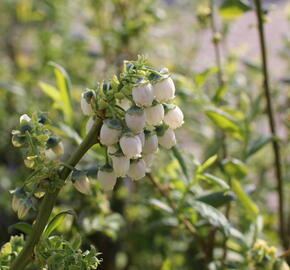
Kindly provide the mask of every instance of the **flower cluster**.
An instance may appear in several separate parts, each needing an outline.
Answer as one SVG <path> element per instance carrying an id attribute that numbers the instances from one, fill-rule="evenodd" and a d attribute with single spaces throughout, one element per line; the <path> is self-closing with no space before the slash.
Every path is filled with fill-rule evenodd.
<path id="1" fill-rule="evenodd" d="M 24 151 L 24 165 L 33 170 L 32 174 L 23 182 L 23 186 L 18 188 L 12 192 L 13 196 L 12 205 L 13 210 L 17 213 L 19 218 L 23 219 L 31 208 L 35 208 L 37 199 L 43 196 L 47 190 L 55 187 L 61 183 L 58 179 L 58 175 L 57 171 L 59 167 L 59 163 L 56 158 L 64 153 L 63 145 L 59 138 L 53 134 L 49 128 L 49 121 L 44 114 L 35 114 L 31 117 L 25 114 L 20 117 L 20 124 L 19 129 L 12 131 L 12 144 L 16 147 L 21 147 Z"/>
<path id="2" fill-rule="evenodd" d="M 153 163 L 154 153 L 157 152 L 159 145 L 167 149 L 169 149 L 176 144 L 175 129 L 180 127 L 183 123 L 183 114 L 180 108 L 173 104 L 175 93 L 175 85 L 166 67 L 159 71 L 147 65 L 147 60 L 140 56 L 137 61 L 125 61 L 123 73 L 120 74 L 119 79 L 116 75 L 110 81 L 99 84 L 96 90 L 89 89 L 82 94 L 81 103 L 81 107 L 84 114 L 92 117 L 87 124 L 87 133 L 93 125 L 94 117 L 103 115 L 103 124 L 100 131 L 100 143 L 107 148 L 107 163 L 98 169 L 98 179 L 104 190 L 112 190 L 118 177 L 128 177 L 134 180 L 138 180 L 144 177 L 146 172 Z"/>

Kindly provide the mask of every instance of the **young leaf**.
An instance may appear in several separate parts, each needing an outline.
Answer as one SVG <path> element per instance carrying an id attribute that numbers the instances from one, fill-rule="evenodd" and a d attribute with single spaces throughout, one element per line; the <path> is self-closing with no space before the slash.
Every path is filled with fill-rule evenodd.
<path id="1" fill-rule="evenodd" d="M 246 154 L 246 157 L 249 158 L 249 157 L 257 152 L 265 146 L 272 141 L 273 141 L 274 137 L 272 136 L 262 136 L 258 138 L 251 144 L 251 145 L 248 150 Z"/>
<path id="2" fill-rule="evenodd" d="M 197 178 L 200 179 L 205 180 L 213 184 L 217 185 L 226 190 L 231 188 L 229 186 L 223 179 L 222 179 L 213 175 L 208 173 L 205 173 L 201 175 L 199 174 L 198 173 Z"/>
<path id="3" fill-rule="evenodd" d="M 212 225 L 220 229 L 227 235 L 229 234 L 230 230 L 230 225 L 227 219 L 220 211 L 206 203 L 200 201 L 194 200 L 196 201 L 191 202 L 192 207 L 204 218 Z"/>
<path id="4" fill-rule="evenodd" d="M 248 214 L 249 218 L 250 218 L 253 220 L 256 218 L 259 213 L 259 210 L 255 203 L 251 200 L 249 196 L 245 193 L 240 184 L 237 180 L 233 179 L 232 180 L 232 189 L 235 193 L 236 194 L 238 199 L 246 210 Z"/>
<path id="5" fill-rule="evenodd" d="M 223 167 L 227 174 L 233 177 L 240 179 L 245 177 L 248 173 L 248 169 L 245 164 L 241 161 L 237 159 L 231 158 L 223 160 Z"/>
<path id="6" fill-rule="evenodd" d="M 214 155 L 210 157 L 199 167 L 198 166 L 197 173 L 199 173 L 199 174 L 203 172 L 204 172 L 204 171 L 215 163 L 217 159 L 217 155 Z"/>
<path id="7" fill-rule="evenodd" d="M 65 210 L 67 211 L 63 211 L 54 216 L 47 225 L 43 235 L 45 236 L 43 237 L 49 237 L 54 230 L 59 226 L 60 226 L 64 219 L 66 215 L 75 215 L 75 212 L 72 210 Z"/>
<path id="8" fill-rule="evenodd" d="M 17 230 L 22 232 L 28 235 L 31 233 L 32 229 L 32 228 L 31 224 L 29 224 L 25 222 L 18 222 L 18 223 L 11 225 L 8 229 L 8 230 L 10 233 L 14 231 L 15 230 Z"/>
<path id="9" fill-rule="evenodd" d="M 161 201 L 157 199 L 150 199 L 149 201 L 152 205 L 156 206 L 161 209 L 167 212 L 171 213 L 173 212 L 172 208 L 168 206 L 168 205 Z"/>
<path id="10" fill-rule="evenodd" d="M 196 198 L 196 200 L 201 201 L 212 206 L 216 208 L 220 207 L 226 204 L 227 204 L 235 199 L 235 196 L 231 193 L 219 192 L 215 192 Z"/>
<path id="11" fill-rule="evenodd" d="M 235 138 L 241 140 L 243 140 L 244 135 L 243 134 L 239 124 L 233 116 L 227 113 L 220 109 L 214 108 L 209 108 L 205 110 L 206 115 L 218 126 L 223 130 L 228 133 Z"/>
<path id="12" fill-rule="evenodd" d="M 175 157 L 178 161 L 182 170 L 183 173 L 188 180 L 189 178 L 189 176 L 186 163 L 183 157 L 179 151 L 179 150 L 175 145 L 173 148 L 172 146 L 172 151 Z"/>
<path id="13" fill-rule="evenodd" d="M 220 14 L 226 19 L 234 19 L 242 15 L 246 12 L 252 9 L 251 8 L 249 5 L 248 5 L 242 0 L 224 0 L 220 8 Z"/>
<path id="14" fill-rule="evenodd" d="M 61 97 L 59 91 L 53 86 L 44 82 L 39 81 L 41 82 L 38 83 L 42 91 L 50 97 L 56 102 L 60 102 L 61 101 Z"/>
<path id="15" fill-rule="evenodd" d="M 67 73 L 64 69 L 64 68 L 57 64 L 53 62 L 50 62 L 49 65 L 53 66 L 57 82 L 58 90 L 59 88 L 61 100 L 63 104 L 63 112 L 67 123 L 71 125 L 73 121 L 73 112 L 71 96 L 70 92 L 71 90 L 71 84 L 70 79 Z"/>

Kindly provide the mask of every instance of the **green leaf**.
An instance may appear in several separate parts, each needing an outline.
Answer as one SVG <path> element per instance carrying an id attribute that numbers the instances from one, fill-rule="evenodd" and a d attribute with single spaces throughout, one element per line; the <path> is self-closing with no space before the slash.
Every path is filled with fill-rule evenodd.
<path id="1" fill-rule="evenodd" d="M 212 156 L 207 159 L 202 165 L 198 167 L 197 172 L 198 174 L 199 172 L 199 174 L 203 172 L 208 168 L 213 165 L 216 161 L 218 156 L 216 154 Z"/>
<path id="2" fill-rule="evenodd" d="M 177 160 L 179 163 L 183 173 L 188 180 L 189 178 L 189 176 L 186 163 L 178 148 L 175 145 L 173 148 L 172 146 L 172 151 L 174 156 Z"/>
<path id="3" fill-rule="evenodd" d="M 172 208 L 163 202 L 157 199 L 150 199 L 149 201 L 152 205 L 156 206 L 161 209 L 167 212 L 171 213 L 173 212 Z"/>
<path id="4" fill-rule="evenodd" d="M 28 235 L 31 233 L 32 229 L 32 228 L 31 224 L 24 222 L 19 222 L 15 224 L 14 224 L 10 226 L 9 226 L 8 230 L 11 234 L 14 230 L 16 230 L 20 231 Z"/>
<path id="5" fill-rule="evenodd" d="M 67 211 L 63 211 L 54 216 L 47 225 L 43 235 L 45 236 L 43 237 L 49 237 L 54 230 L 59 226 L 60 226 L 64 219 L 66 215 L 71 215 L 75 216 L 75 212 L 72 210 L 65 210 Z"/>
<path id="6" fill-rule="evenodd" d="M 237 159 L 231 158 L 223 160 L 223 167 L 226 173 L 231 176 L 239 179 L 244 178 L 248 173 L 248 169 L 245 164 L 241 161 Z"/>
<path id="7" fill-rule="evenodd" d="M 53 86 L 44 82 L 39 81 L 41 82 L 38 83 L 42 91 L 50 97 L 56 102 L 60 102 L 61 101 L 61 97 L 59 91 Z"/>
<path id="8" fill-rule="evenodd" d="M 248 158 L 252 155 L 259 151 L 261 149 L 269 143 L 272 142 L 275 137 L 271 136 L 262 136 L 258 138 L 251 144 L 251 145 L 247 151 L 246 156 Z"/>
<path id="9" fill-rule="evenodd" d="M 201 201 L 214 207 L 217 208 L 227 204 L 232 201 L 235 200 L 235 196 L 231 193 L 221 192 L 215 192 L 196 198 L 196 200 Z"/>
<path id="10" fill-rule="evenodd" d="M 191 202 L 192 207 L 205 219 L 213 226 L 218 228 L 222 230 L 226 235 L 228 235 L 230 231 L 230 225 L 227 219 L 220 211 L 208 204 L 200 201 L 194 200 L 196 201 Z"/>
<path id="11" fill-rule="evenodd" d="M 251 8 L 251 7 L 241 0 L 224 0 L 221 6 L 220 7 L 220 14 L 226 19 L 234 19 L 242 15 L 246 12 L 252 9 Z"/>
<path id="12" fill-rule="evenodd" d="M 209 108 L 205 110 L 206 115 L 218 126 L 223 130 L 235 138 L 241 140 L 243 140 L 244 135 L 243 134 L 239 124 L 237 120 L 231 115 L 220 109 L 214 108 Z"/>
<path id="13" fill-rule="evenodd" d="M 224 189 L 230 189 L 229 185 L 222 179 L 211 174 L 207 173 L 201 175 L 199 174 L 198 173 L 197 178 L 200 179 L 207 181 L 211 183 L 219 186 Z"/>
<path id="14" fill-rule="evenodd" d="M 62 100 L 63 106 L 64 107 L 62 107 L 66 122 L 70 125 L 73 123 L 73 112 L 71 96 L 70 92 L 71 90 L 71 84 L 70 79 L 67 73 L 64 68 L 57 64 L 53 62 L 49 62 L 49 66 L 50 65 L 55 68 L 54 69 L 55 74 L 57 83 L 57 86 L 60 92 L 61 102 Z"/>
<path id="15" fill-rule="evenodd" d="M 219 70 L 218 69 L 217 67 L 213 67 L 209 68 L 200 73 L 196 74 L 194 78 L 195 83 L 198 88 L 202 87 L 206 82 L 207 80 L 209 75 L 213 73 L 215 73 Z"/>
<path id="16" fill-rule="evenodd" d="M 258 214 L 259 214 L 259 210 L 255 203 L 251 200 L 249 196 L 245 193 L 240 184 L 237 180 L 233 179 L 232 180 L 232 189 L 235 193 L 236 194 L 238 199 L 241 203 L 245 209 L 250 219 L 255 220 Z"/>

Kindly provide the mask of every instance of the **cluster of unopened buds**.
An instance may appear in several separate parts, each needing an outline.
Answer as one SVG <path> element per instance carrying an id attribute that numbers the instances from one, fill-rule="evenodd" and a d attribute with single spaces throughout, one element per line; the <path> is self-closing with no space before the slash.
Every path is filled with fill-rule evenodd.
<path id="1" fill-rule="evenodd" d="M 63 145 L 59 137 L 55 136 L 48 128 L 48 120 L 44 114 L 35 114 L 30 118 L 26 113 L 20 117 L 20 122 L 19 129 L 12 131 L 12 143 L 14 147 L 21 147 L 24 151 L 24 165 L 35 171 L 22 183 L 22 187 L 20 187 L 11 192 L 13 194 L 12 207 L 15 212 L 17 212 L 19 218 L 21 219 L 25 217 L 30 209 L 36 207 L 36 199 L 42 197 L 49 185 L 51 185 L 50 181 L 45 181 L 52 175 L 57 175 L 57 170 L 59 167 L 59 162 L 55 159 L 64 153 Z"/>
<path id="2" fill-rule="evenodd" d="M 99 168 L 97 176 L 102 187 L 105 191 L 112 190 L 116 182 L 118 177 L 128 177 L 134 180 L 138 180 L 144 177 L 146 173 L 150 168 L 153 162 L 154 155 L 158 150 L 159 145 L 167 149 L 176 145 L 176 139 L 174 130 L 182 125 L 184 116 L 179 106 L 172 104 L 175 97 L 175 85 L 166 68 L 159 71 L 148 66 L 146 59 L 139 57 L 137 61 L 124 61 L 124 70 L 119 77 L 114 76 L 111 81 L 102 83 L 94 90 L 87 90 L 82 94 L 81 103 L 82 112 L 86 115 L 91 116 L 87 124 L 87 131 L 88 133 L 94 122 L 94 118 L 101 114 L 103 115 L 103 123 L 100 132 L 99 142 L 106 148 L 107 158 L 106 164 Z M 87 190 L 87 180 L 83 179 L 83 190 Z"/>

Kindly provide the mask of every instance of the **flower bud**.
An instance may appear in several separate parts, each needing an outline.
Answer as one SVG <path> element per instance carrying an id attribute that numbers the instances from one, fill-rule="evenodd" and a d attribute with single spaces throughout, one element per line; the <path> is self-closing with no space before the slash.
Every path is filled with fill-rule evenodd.
<path id="1" fill-rule="evenodd" d="M 140 159 L 131 161 L 129 170 L 127 174 L 132 180 L 138 180 L 144 177 L 146 173 L 146 165 L 143 159 L 142 158 Z"/>
<path id="2" fill-rule="evenodd" d="M 122 99 L 117 101 L 117 105 L 119 106 L 126 111 L 127 111 L 131 106 L 132 105 L 130 100 L 126 98 L 124 98 Z"/>
<path id="3" fill-rule="evenodd" d="M 110 165 L 107 164 L 100 168 L 98 172 L 97 177 L 104 191 L 108 191 L 113 190 L 114 187 L 116 183 L 117 178 L 113 170 Z"/>
<path id="4" fill-rule="evenodd" d="M 35 155 L 33 156 L 28 156 L 24 161 L 25 166 L 28 168 L 32 168 L 34 166 L 35 162 L 34 160 L 38 157 Z"/>
<path id="5" fill-rule="evenodd" d="M 87 195 L 91 195 L 92 194 L 90 186 L 90 182 L 85 172 L 77 170 L 74 170 L 72 174 L 71 180 L 72 180 L 74 186 L 79 192 Z"/>
<path id="6" fill-rule="evenodd" d="M 62 143 L 58 137 L 56 136 L 51 136 L 47 141 L 47 148 L 52 150 L 56 155 L 63 155 L 64 153 L 64 148 Z"/>
<path id="7" fill-rule="evenodd" d="M 11 192 L 12 193 L 13 193 L 12 203 L 12 207 L 13 211 L 17 212 L 18 210 L 19 205 L 21 200 L 25 198 L 26 196 L 25 192 L 22 188 L 18 188 Z"/>
<path id="8" fill-rule="evenodd" d="M 115 155 L 111 156 L 113 168 L 114 172 L 117 177 L 124 177 L 127 173 L 129 169 L 130 164 L 130 160 L 126 157 L 124 155 L 116 156 L 118 155 Z"/>
<path id="9" fill-rule="evenodd" d="M 150 106 L 152 103 L 154 99 L 154 92 L 151 84 L 149 82 L 148 84 L 144 84 L 137 86 L 132 89 L 132 93 L 133 99 L 136 104 L 140 106 Z"/>
<path id="10" fill-rule="evenodd" d="M 110 156 L 111 155 L 117 152 L 118 148 L 114 145 L 110 145 L 112 146 L 108 146 L 107 148 L 107 152 Z"/>
<path id="11" fill-rule="evenodd" d="M 177 144 L 176 139 L 174 131 L 172 129 L 168 128 L 169 129 L 166 129 L 162 135 L 158 136 L 158 140 L 160 145 L 167 149 L 169 149 Z"/>
<path id="12" fill-rule="evenodd" d="M 158 147 L 158 138 L 156 134 L 151 132 L 147 132 L 145 136 L 145 142 L 142 151 L 142 153 L 147 154 L 153 153 L 157 151 Z"/>
<path id="13" fill-rule="evenodd" d="M 25 142 L 25 136 L 21 135 L 19 131 L 13 131 L 12 140 L 12 145 L 15 147 L 21 147 Z"/>
<path id="14" fill-rule="evenodd" d="M 162 103 L 165 102 L 166 102 L 174 98 L 175 94 L 175 86 L 173 80 L 169 77 L 165 79 L 159 82 L 158 82 L 154 85 L 153 86 L 156 97 L 156 100 Z"/>
<path id="15" fill-rule="evenodd" d="M 120 145 L 121 149 L 124 154 L 128 159 L 140 157 L 142 149 L 142 143 L 139 137 L 137 136 L 131 136 L 123 135 L 123 136 L 120 140 Z"/>
<path id="16" fill-rule="evenodd" d="M 183 120 L 184 118 L 183 113 L 179 107 L 177 106 L 172 105 L 167 111 L 164 117 L 164 123 L 168 125 L 171 129 L 175 129 L 179 127 L 183 124 Z"/>
<path id="17" fill-rule="evenodd" d="M 31 120 L 31 118 L 26 114 L 24 114 L 20 116 L 20 124 L 24 122 L 30 122 Z"/>
<path id="18" fill-rule="evenodd" d="M 122 127 L 117 120 L 111 119 L 104 121 L 104 122 L 101 128 L 100 135 L 100 140 L 101 144 L 109 146 L 117 143 L 120 135 L 121 135 Z"/>
<path id="19" fill-rule="evenodd" d="M 45 194 L 45 192 L 40 192 L 42 191 L 34 193 L 34 196 L 37 198 L 42 198 Z"/>
<path id="20" fill-rule="evenodd" d="M 134 106 L 127 110 L 127 111 L 125 115 L 125 119 L 127 127 L 134 132 L 138 133 L 142 131 L 143 131 L 145 124 L 145 115 L 144 111 L 140 107 Z"/>
<path id="21" fill-rule="evenodd" d="M 147 168 L 150 168 L 152 166 L 154 158 L 154 154 L 152 153 L 148 154 L 143 154 L 142 157 L 145 163 Z"/>
<path id="22" fill-rule="evenodd" d="M 84 115 L 90 115 L 94 113 L 93 109 L 91 105 L 91 100 L 93 96 L 93 92 L 92 91 L 88 91 L 82 94 L 81 103 L 81 108 L 83 112 Z"/>
<path id="23" fill-rule="evenodd" d="M 145 108 L 146 122 L 147 124 L 151 126 L 155 126 L 161 124 L 162 121 L 164 117 L 164 109 L 162 104 L 156 104 L 151 107 Z"/>
<path id="24" fill-rule="evenodd" d="M 27 214 L 29 211 L 32 205 L 31 199 L 21 199 L 18 206 L 17 214 L 19 219 L 24 219 Z"/>

